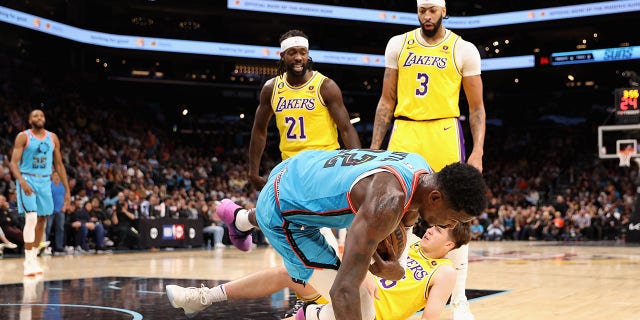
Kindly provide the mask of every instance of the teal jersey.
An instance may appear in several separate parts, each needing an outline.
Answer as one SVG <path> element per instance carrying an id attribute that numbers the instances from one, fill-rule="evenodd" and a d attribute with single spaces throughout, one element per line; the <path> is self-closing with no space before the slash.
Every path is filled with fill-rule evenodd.
<path id="1" fill-rule="evenodd" d="M 276 194 L 276 200 L 283 217 L 288 221 L 308 226 L 314 226 L 336 228 L 345 228 L 349 227 L 357 210 L 350 201 L 350 191 L 354 184 L 362 178 L 371 174 L 376 170 L 388 171 L 397 177 L 405 192 L 405 211 L 412 196 L 420 174 L 432 172 L 431 168 L 420 155 L 409 153 L 377 150 L 355 149 L 351 150 L 321 151 L 317 150 L 303 152 L 279 164 L 272 172 Z"/>
<path id="2" fill-rule="evenodd" d="M 24 131 L 27 137 L 27 142 L 23 152 L 19 168 L 22 173 L 34 175 L 48 176 L 51 175 L 53 168 L 53 160 L 54 144 L 51 132 L 45 130 L 45 136 L 41 140 L 34 136 L 30 129 Z"/>

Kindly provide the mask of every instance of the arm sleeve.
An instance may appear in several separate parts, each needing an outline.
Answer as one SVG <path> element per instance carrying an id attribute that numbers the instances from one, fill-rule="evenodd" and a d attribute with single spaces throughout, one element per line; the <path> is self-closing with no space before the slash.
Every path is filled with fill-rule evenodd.
<path id="1" fill-rule="evenodd" d="M 462 39 L 459 40 L 456 45 L 455 55 L 456 63 L 460 68 L 463 77 L 477 75 L 481 74 L 481 60 L 480 55 L 478 50 L 472 43 Z"/>
<path id="2" fill-rule="evenodd" d="M 389 40 L 385 52 L 385 67 L 393 69 L 398 69 L 398 59 L 401 48 L 402 48 L 404 35 L 396 35 Z"/>

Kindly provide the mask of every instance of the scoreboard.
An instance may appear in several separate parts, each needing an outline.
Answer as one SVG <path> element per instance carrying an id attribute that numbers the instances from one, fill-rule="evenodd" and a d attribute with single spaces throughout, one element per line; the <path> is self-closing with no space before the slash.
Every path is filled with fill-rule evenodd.
<path id="1" fill-rule="evenodd" d="M 616 88 L 614 94 L 615 98 L 614 103 L 616 119 L 616 124 L 635 124 L 640 123 L 640 110 L 638 102 L 638 99 L 640 95 L 640 88 Z"/>

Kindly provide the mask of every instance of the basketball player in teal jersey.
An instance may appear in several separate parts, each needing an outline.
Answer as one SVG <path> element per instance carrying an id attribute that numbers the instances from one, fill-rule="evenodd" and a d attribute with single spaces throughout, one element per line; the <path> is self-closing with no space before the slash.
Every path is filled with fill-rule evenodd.
<path id="1" fill-rule="evenodd" d="M 51 189 L 51 174 L 54 166 L 66 190 L 64 197 L 64 206 L 70 205 L 70 190 L 65 169 L 62 161 L 60 143 L 56 134 L 44 129 L 46 121 L 43 110 L 36 109 L 31 112 L 28 121 L 31 128 L 19 133 L 16 137 L 10 165 L 11 172 L 16 180 L 17 192 L 17 203 L 19 213 L 25 217 L 25 224 L 23 232 L 25 247 L 24 276 L 34 276 L 43 272 L 42 268 L 37 260 L 38 246 L 42 239 L 48 216 L 53 213 L 53 201 Z"/>
<path id="2" fill-rule="evenodd" d="M 274 168 L 258 200 L 256 214 L 259 225 L 276 251 L 282 256 L 289 275 L 297 283 L 310 284 L 324 297 L 331 297 L 331 304 L 324 306 L 309 306 L 303 313 L 311 319 L 373 319 L 375 312 L 372 298 L 363 283 L 378 243 L 385 238 L 401 223 L 406 226 L 413 225 L 419 216 L 434 225 L 453 227 L 460 222 L 467 222 L 482 212 L 486 206 L 486 187 L 479 171 L 469 165 L 458 163 L 447 166 L 441 172 L 433 173 L 423 158 L 417 154 L 375 150 L 356 150 L 334 151 L 306 151 L 284 161 Z M 338 228 L 350 228 L 342 261 L 318 230 L 323 227 Z M 392 261 L 402 272 L 403 268 L 398 261 Z"/>

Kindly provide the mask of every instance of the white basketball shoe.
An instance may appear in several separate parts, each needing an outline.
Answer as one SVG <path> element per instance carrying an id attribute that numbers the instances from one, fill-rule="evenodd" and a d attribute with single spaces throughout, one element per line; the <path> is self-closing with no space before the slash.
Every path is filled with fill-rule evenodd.
<path id="1" fill-rule="evenodd" d="M 171 305 L 175 308 L 183 308 L 185 314 L 188 318 L 192 318 L 198 313 L 211 305 L 207 294 L 209 289 L 203 285 L 199 288 L 191 287 L 186 288 L 175 285 L 166 285 L 166 292 Z"/>

